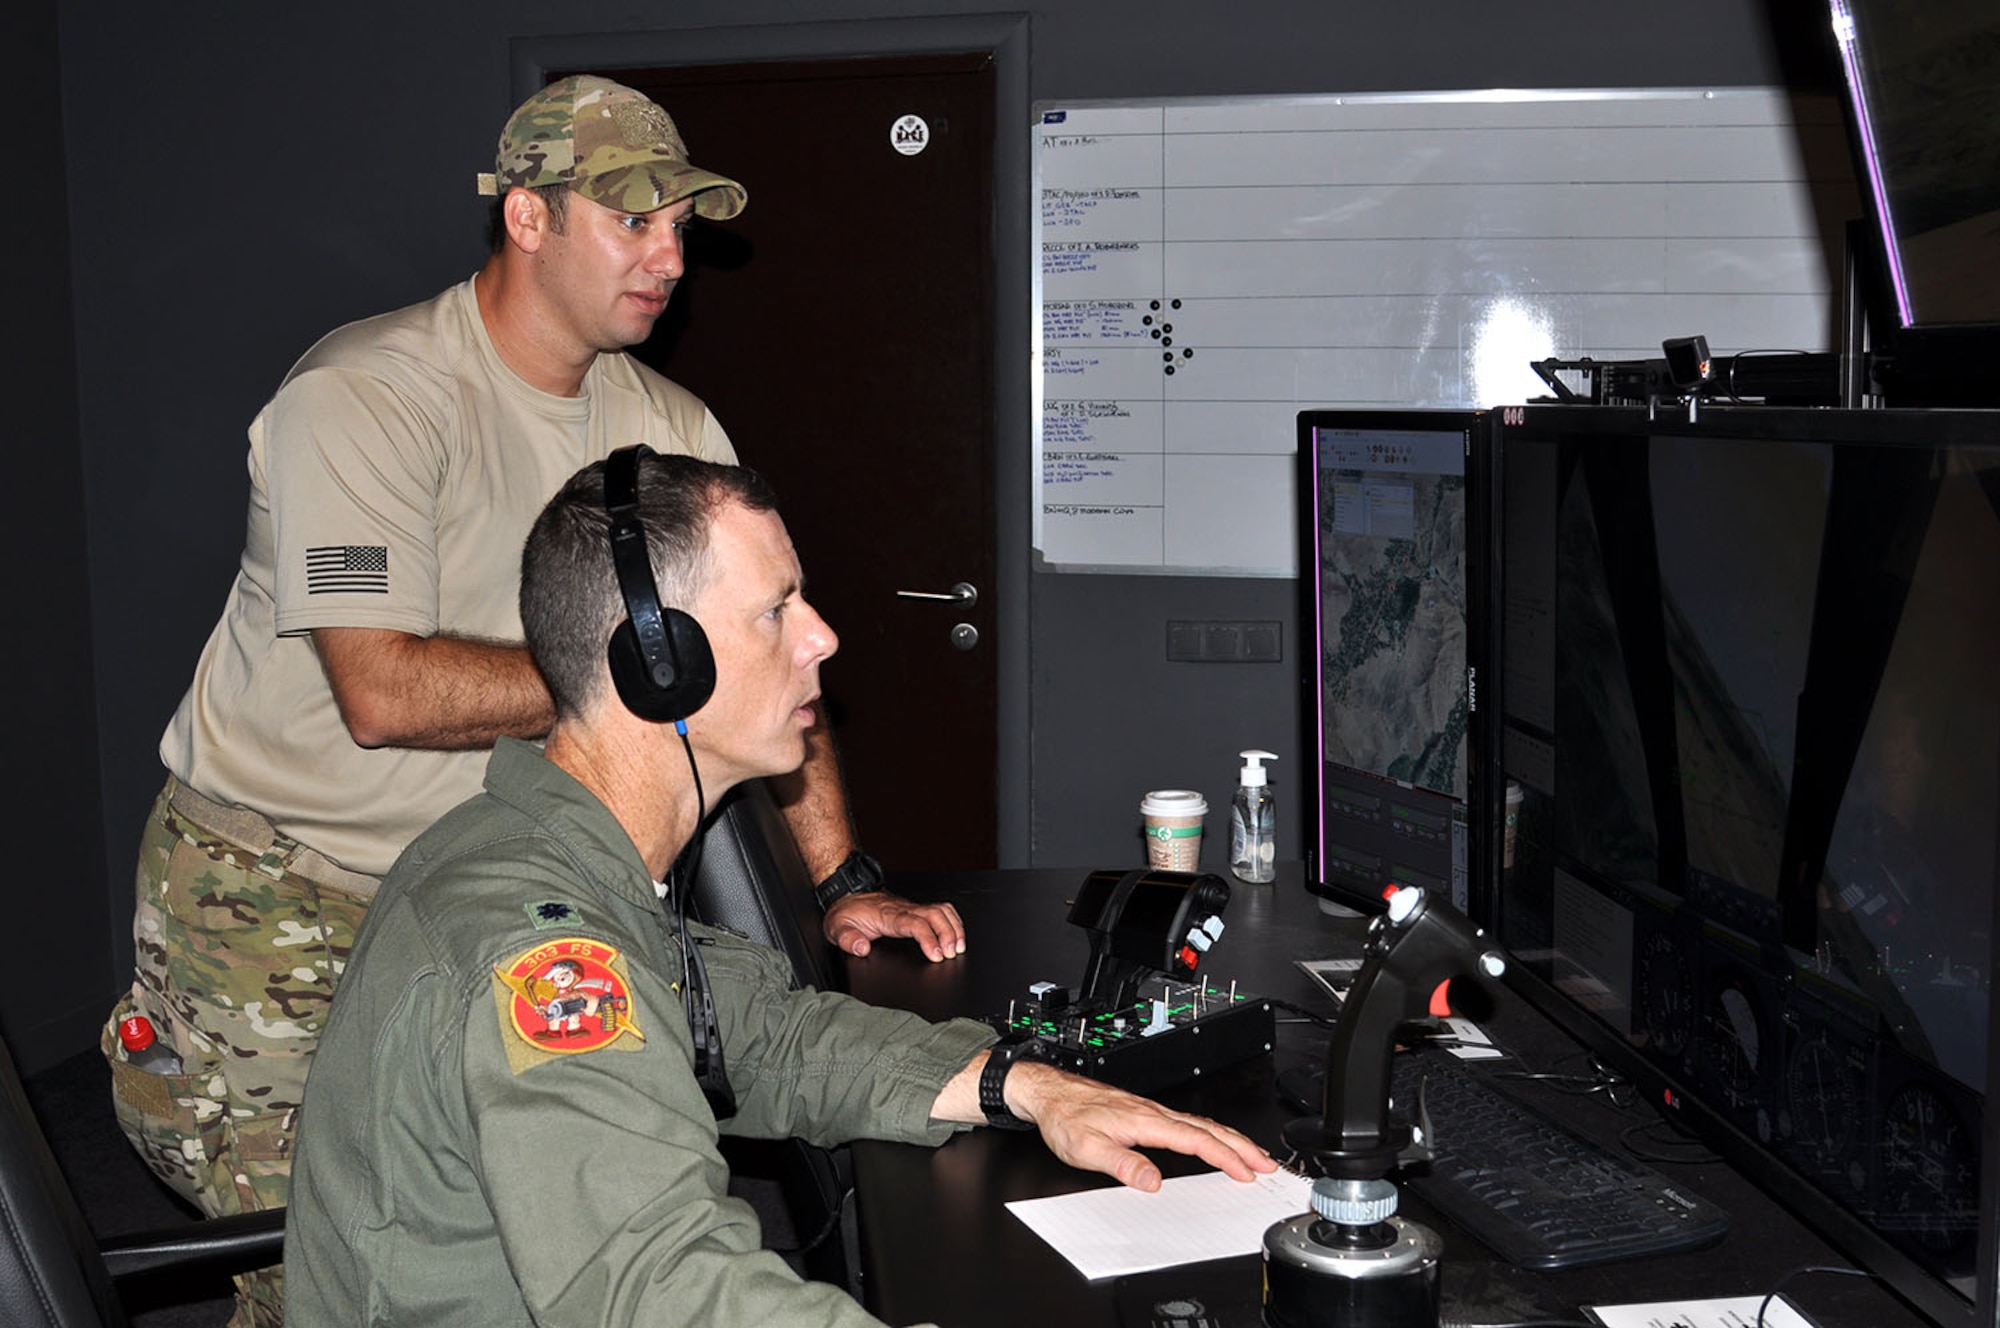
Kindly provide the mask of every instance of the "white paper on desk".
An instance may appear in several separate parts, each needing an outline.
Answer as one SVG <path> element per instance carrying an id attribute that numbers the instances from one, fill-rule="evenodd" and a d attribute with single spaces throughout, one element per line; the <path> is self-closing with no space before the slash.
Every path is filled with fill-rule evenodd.
<path id="1" fill-rule="evenodd" d="M 1449 1053 L 1462 1060 L 1499 1059 L 1506 1054 L 1491 1043 L 1490 1039 L 1478 1025 L 1470 1020 L 1454 1015 L 1444 1019 L 1449 1037 L 1456 1040 L 1441 1043 Z"/>
<path id="2" fill-rule="evenodd" d="M 1757 1323 L 1758 1310 L 1765 1297 L 1761 1295 L 1717 1298 L 1586 1307 L 1586 1312 L 1607 1328 L 1750 1328 Z M 1813 1324 L 1780 1294 L 1764 1309 L 1764 1328 L 1814 1328 Z"/>
<path id="3" fill-rule="evenodd" d="M 1269 1226 L 1309 1211 L 1310 1181 L 1283 1170 L 1240 1183 L 1220 1171 L 1165 1180 L 1160 1191 L 1150 1194 L 1122 1186 L 1009 1203 L 1005 1206 L 1091 1280 L 1258 1252 Z"/>

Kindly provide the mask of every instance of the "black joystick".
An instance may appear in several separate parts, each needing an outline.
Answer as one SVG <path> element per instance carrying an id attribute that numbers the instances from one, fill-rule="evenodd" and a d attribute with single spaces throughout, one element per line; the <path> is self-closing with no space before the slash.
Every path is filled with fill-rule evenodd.
<path id="1" fill-rule="evenodd" d="M 1438 1328 L 1440 1239 L 1429 1228 L 1396 1216 L 1397 1190 L 1389 1176 L 1413 1147 L 1422 1156 L 1422 1134 L 1389 1119 L 1391 1062 L 1400 1025 L 1430 1014 L 1432 994 L 1455 976 L 1500 977 L 1506 966 L 1501 953 L 1456 909 L 1420 889 L 1404 888 L 1391 895 L 1387 913 L 1371 922 L 1361 970 L 1343 1005 L 1329 1048 L 1321 1117 L 1294 1120 L 1283 1132 L 1286 1144 L 1318 1165 L 1309 1214 L 1274 1225 L 1265 1235 L 1265 1321 L 1272 1328 Z"/>

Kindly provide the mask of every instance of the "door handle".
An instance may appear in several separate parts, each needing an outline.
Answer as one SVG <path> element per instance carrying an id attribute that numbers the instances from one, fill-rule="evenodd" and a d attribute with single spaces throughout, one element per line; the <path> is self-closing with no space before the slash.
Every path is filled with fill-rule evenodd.
<path id="1" fill-rule="evenodd" d="M 978 590 L 972 585 L 965 582 L 954 583 L 948 592 L 924 592 L 905 590 L 895 591 L 897 597 L 909 599 L 947 602 L 969 607 L 976 604 L 978 600 Z"/>

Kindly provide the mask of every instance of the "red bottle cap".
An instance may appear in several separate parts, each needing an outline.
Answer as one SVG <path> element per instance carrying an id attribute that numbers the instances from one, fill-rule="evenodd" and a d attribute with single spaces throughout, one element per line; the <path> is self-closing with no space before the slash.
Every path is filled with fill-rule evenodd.
<path id="1" fill-rule="evenodd" d="M 141 1015 L 134 1015 L 120 1022 L 118 1029 L 119 1038 L 128 1052 L 140 1052 L 152 1045 L 156 1039 L 155 1031 L 148 1018 Z"/>

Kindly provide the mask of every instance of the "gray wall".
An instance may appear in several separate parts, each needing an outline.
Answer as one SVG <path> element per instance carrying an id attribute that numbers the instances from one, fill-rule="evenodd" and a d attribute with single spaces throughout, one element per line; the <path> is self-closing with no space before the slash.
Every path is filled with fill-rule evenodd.
<path id="1" fill-rule="evenodd" d="M 0 490 L 0 584 L 8 619 L 0 655 L 0 696 L 6 697 L 4 763 L 9 839 L 0 896 L 11 933 L 0 968 L 0 1024 L 18 1061 L 30 1068 L 76 1049 L 102 1015 L 111 983 L 109 935 L 114 913 L 130 914 L 129 902 L 111 903 L 100 817 L 99 742 L 90 629 L 90 590 L 69 282 L 68 208 L 57 171 L 55 188 L 31 187 L 9 208 L 8 363 L 14 378 L 4 428 L 8 472 Z M 32 109 L 37 162 L 59 161 L 62 125 L 55 5 L 36 3 L 9 27 L 18 40 L 19 107 Z M 128 669 L 144 668 L 141 659 L 127 657 Z"/>
<path id="2" fill-rule="evenodd" d="M 683 0 L 650 4 L 351 0 L 338 6 L 170 6 L 113 0 L 60 10 L 60 42 L 29 42 L 58 71 L 67 188 L 40 195 L 59 215 L 36 214 L 35 251 L 51 256 L 37 280 L 71 282 L 72 301 L 44 293 L 42 325 L 59 343 L 74 310 L 75 400 L 28 419 L 51 493 L 10 539 L 11 565 L 88 567 L 88 584 L 39 583 L 22 601 L 63 600 L 35 635 L 39 668 L 9 681 L 46 683 L 58 733 L 12 735 L 35 750 L 65 846 L 31 884 L 13 887 L 67 966 L 89 1011 L 107 1003 L 129 964 L 130 865 L 143 813 L 160 779 L 154 746 L 220 606 L 241 544 L 244 427 L 294 357 L 333 325 L 425 297 L 478 265 L 482 209 L 468 187 L 513 99 L 521 54 L 579 34 L 634 33 L 634 50 L 713 49 L 718 30 L 766 28 L 771 53 L 794 54 L 798 24 L 857 22 L 848 39 L 865 49 L 881 26 L 990 12 L 950 0 Z M 1027 97 L 1045 99 L 1527 86 L 1753 84 L 1780 81 L 1800 59 L 1771 35 L 1813 14 L 1805 0 L 1695 0 L 1608 15 L 1599 0 L 1419 0 L 1399 7 L 1307 0 L 1063 0 L 1027 10 Z M 1003 852 L 1011 863 L 1096 866 L 1134 859 L 1133 802 L 1146 787 L 1185 782 L 1226 798 L 1240 746 L 1280 751 L 1279 793 L 1298 757 L 1292 665 L 1169 665 L 1163 643 L 1168 618 L 1279 619 L 1288 655 L 1297 648 L 1292 582 L 1035 575 L 1018 566 L 1030 648 L 1012 656 L 1025 740 L 1006 773 Z M 79 1049 L 94 1036 L 94 1015 L 22 1009 L 47 982 L 0 976 L 0 1018 L 12 1038 L 39 1027 L 39 1045 Z M 1026 428 L 1002 437 L 1013 475 L 1029 473 Z M 1026 509 L 1006 511 L 1002 547 L 1023 548 Z M 730 48 L 761 50 L 763 33 L 724 32 Z M 69 381 L 58 345 L 47 382 Z M 1281 848 L 1297 856 L 1296 807 Z M 1010 160 L 1025 171 L 1025 120 Z M 70 264 L 60 261 L 65 202 Z M 1797 9 L 1774 25 L 1772 3 Z"/>

